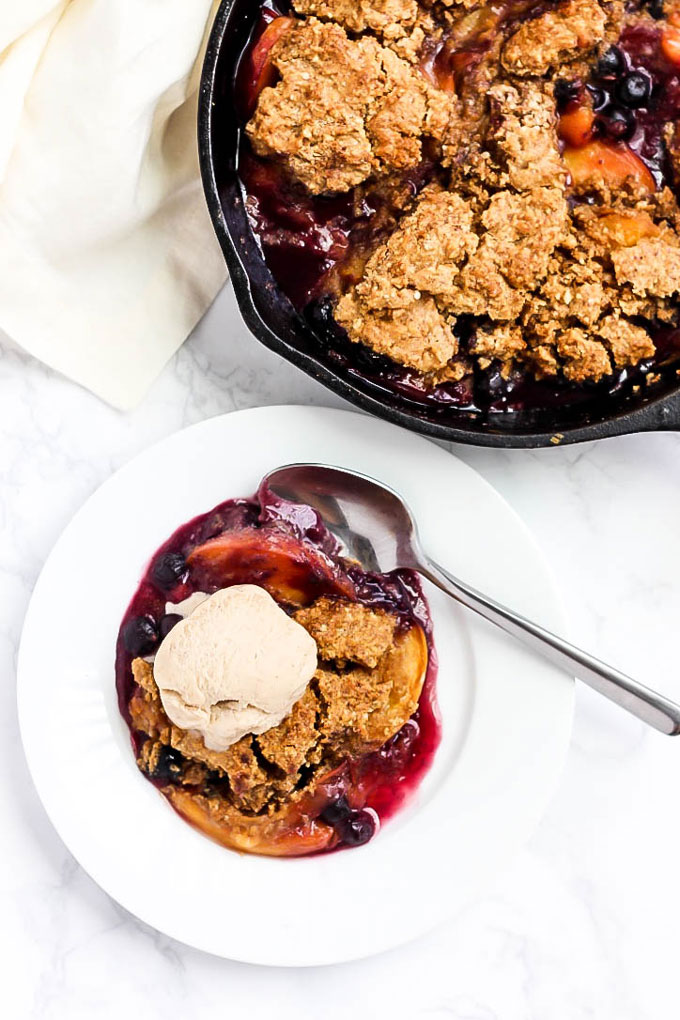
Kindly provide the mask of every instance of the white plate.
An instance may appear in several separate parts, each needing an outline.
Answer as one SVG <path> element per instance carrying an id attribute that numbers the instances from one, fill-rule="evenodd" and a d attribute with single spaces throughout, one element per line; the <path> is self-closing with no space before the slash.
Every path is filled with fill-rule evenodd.
<path id="1" fill-rule="evenodd" d="M 275 965 L 326 964 L 365 956 L 402 944 L 449 917 L 472 898 L 531 834 L 555 787 L 569 741 L 573 700 L 573 682 L 427 585 L 440 663 L 438 686 L 444 736 L 432 768 L 413 801 L 366 846 L 326 856 L 283 861 L 236 854 L 215 844 L 182 821 L 136 768 L 126 727 L 118 713 L 114 685 L 114 649 L 119 623 L 150 555 L 179 525 L 228 498 L 250 495 L 269 468 L 294 461 L 322 461 L 372 474 L 404 494 L 419 520 L 423 541 L 434 557 L 469 582 L 557 629 L 564 630 L 563 613 L 549 573 L 528 531 L 495 491 L 470 468 L 430 442 L 360 414 L 312 407 L 273 407 L 242 411 L 210 420 L 173 435 L 140 455 L 105 483 L 78 512 L 57 543 L 37 583 L 25 622 L 18 664 L 18 694 L 21 731 L 32 776 L 52 822 L 79 863 L 117 901 L 148 924 L 185 943 L 231 959 Z"/>

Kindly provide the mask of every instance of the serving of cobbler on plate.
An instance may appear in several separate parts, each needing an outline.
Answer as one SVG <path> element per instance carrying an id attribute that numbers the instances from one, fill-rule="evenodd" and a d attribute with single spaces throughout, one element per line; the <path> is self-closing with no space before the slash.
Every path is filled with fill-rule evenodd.
<path id="1" fill-rule="evenodd" d="M 116 677 L 119 707 L 129 727 L 138 767 L 186 820 L 219 843 L 241 851 L 274 856 L 297 856 L 364 844 L 408 798 L 430 766 L 441 736 L 435 693 L 436 662 L 429 611 L 417 577 L 411 570 L 373 575 L 342 556 L 339 546 L 311 508 L 287 503 L 262 487 L 255 498 L 230 500 L 181 527 L 153 556 L 121 625 L 117 644 Z"/>
<path id="2" fill-rule="evenodd" d="M 465 0 L 265 0 L 239 62 L 234 84 L 235 99 L 244 128 L 238 167 L 250 223 L 276 281 L 333 359 L 413 400 L 444 407 L 502 409 L 575 405 L 599 395 L 653 387 L 662 376 L 675 375 L 680 354 L 678 295 L 680 288 L 680 216 L 675 178 L 680 170 L 680 1 L 518 0 L 487 4 Z"/>

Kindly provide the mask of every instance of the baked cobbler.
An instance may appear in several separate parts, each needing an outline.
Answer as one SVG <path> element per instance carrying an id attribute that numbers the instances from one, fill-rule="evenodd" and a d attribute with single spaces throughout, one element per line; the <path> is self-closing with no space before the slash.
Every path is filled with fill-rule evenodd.
<path id="1" fill-rule="evenodd" d="M 680 170 L 680 0 L 559 0 L 509 0 L 493 4 L 460 0 L 266 0 L 238 67 L 234 91 L 244 126 L 239 168 L 250 221 L 273 275 L 332 359 L 415 400 L 473 408 L 538 407 L 584 399 L 594 393 L 652 385 L 680 359 L 678 296 L 680 285 L 680 217 L 675 180 Z"/>
<path id="2" fill-rule="evenodd" d="M 184 819 L 221 844 L 242 851 L 268 855 L 294 856 L 365 844 L 417 786 L 431 762 L 440 738 L 435 692 L 436 665 L 430 617 L 416 574 L 407 570 L 377 575 L 342 557 L 338 545 L 311 508 L 290 504 L 262 488 L 254 500 L 231 500 L 180 528 L 154 555 L 122 623 L 117 644 L 116 673 L 120 709 L 130 729 L 138 766 Z"/>

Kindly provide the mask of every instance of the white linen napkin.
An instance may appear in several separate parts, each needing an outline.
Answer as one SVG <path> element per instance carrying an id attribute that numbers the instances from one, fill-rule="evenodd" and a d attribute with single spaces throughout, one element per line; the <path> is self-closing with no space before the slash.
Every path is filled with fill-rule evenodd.
<path id="1" fill-rule="evenodd" d="M 0 327 L 26 350 L 120 408 L 133 407 L 197 322 L 227 277 L 209 219 L 199 178 L 196 138 L 196 109 L 202 50 L 218 0 L 0 0 Z"/>

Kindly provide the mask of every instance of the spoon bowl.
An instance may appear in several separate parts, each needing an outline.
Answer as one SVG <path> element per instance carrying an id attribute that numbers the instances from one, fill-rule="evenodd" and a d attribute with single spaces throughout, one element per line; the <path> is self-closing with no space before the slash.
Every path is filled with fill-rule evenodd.
<path id="1" fill-rule="evenodd" d="M 313 464 L 298 464 L 280 468 L 266 476 L 263 484 L 276 495 L 291 502 L 309 505 L 315 509 L 342 546 L 344 555 L 360 562 L 365 569 L 382 573 L 401 568 L 420 569 L 420 562 L 415 552 L 419 545 L 417 527 L 412 513 L 403 499 L 391 488 L 367 476 L 335 467 Z"/>

